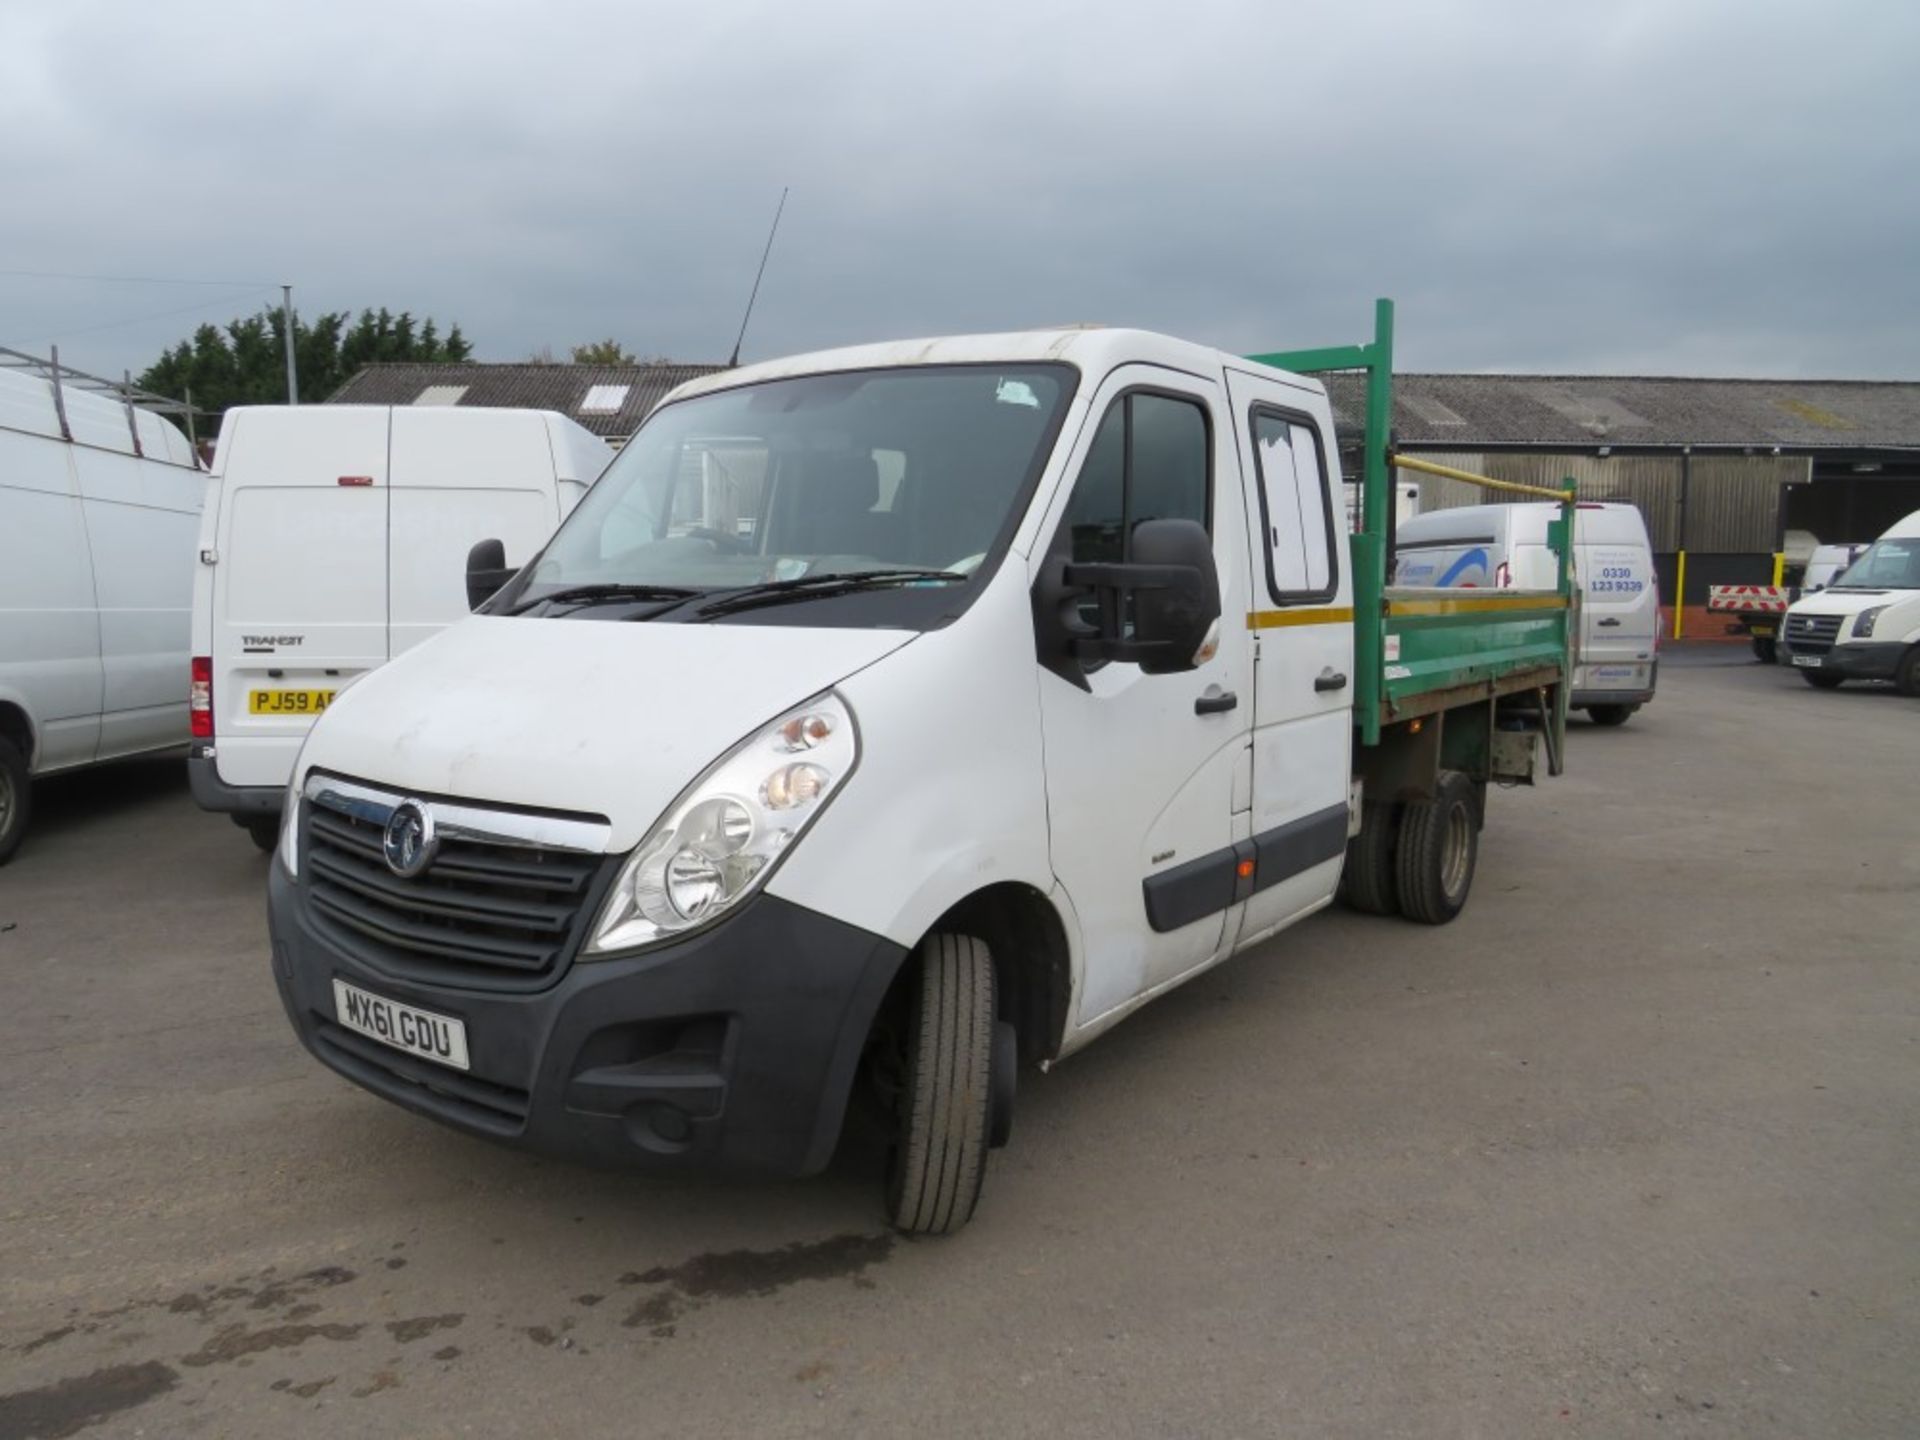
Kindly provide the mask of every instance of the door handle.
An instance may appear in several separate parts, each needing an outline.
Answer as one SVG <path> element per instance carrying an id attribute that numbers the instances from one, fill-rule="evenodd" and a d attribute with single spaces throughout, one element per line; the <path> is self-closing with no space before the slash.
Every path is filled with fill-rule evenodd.
<path id="1" fill-rule="evenodd" d="M 1328 668 L 1314 679 L 1314 691 L 1322 693 L 1337 691 L 1345 688 L 1348 682 L 1347 675 Z"/>
<path id="2" fill-rule="evenodd" d="M 1238 701 L 1236 692 L 1224 691 L 1203 695 L 1194 701 L 1194 710 L 1197 715 L 1209 715 L 1229 712 L 1237 707 Z"/>
<path id="3" fill-rule="evenodd" d="M 1608 617 L 1597 621 L 1598 626 L 1603 627 L 1616 627 L 1622 623 L 1618 617 Z"/>

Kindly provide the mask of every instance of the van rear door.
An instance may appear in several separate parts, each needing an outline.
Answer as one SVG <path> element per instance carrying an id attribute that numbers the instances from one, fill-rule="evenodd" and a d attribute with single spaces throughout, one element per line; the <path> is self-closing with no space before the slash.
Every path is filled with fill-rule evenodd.
<path id="1" fill-rule="evenodd" d="M 1577 696 L 1583 692 L 1611 693 L 1649 691 L 1652 687 L 1658 617 L 1657 587 L 1643 519 L 1633 505 L 1586 502 L 1576 508 L 1575 565 L 1582 591 L 1581 650 L 1573 688 Z"/>
<path id="2" fill-rule="evenodd" d="M 223 443 L 212 637 L 217 774 L 228 786 L 284 785 L 313 714 L 342 683 L 387 660 L 387 578 L 389 410 L 385 407 L 247 408 L 228 417 L 235 433 Z"/>
<path id="3" fill-rule="evenodd" d="M 549 539 L 561 515 L 554 459 L 544 418 L 537 412 L 477 409 L 399 408 L 393 413 L 390 565 L 391 653 L 397 656 L 468 614 L 465 580 L 467 552 L 476 542 L 493 537 L 503 541 L 509 566 L 522 566 Z"/>

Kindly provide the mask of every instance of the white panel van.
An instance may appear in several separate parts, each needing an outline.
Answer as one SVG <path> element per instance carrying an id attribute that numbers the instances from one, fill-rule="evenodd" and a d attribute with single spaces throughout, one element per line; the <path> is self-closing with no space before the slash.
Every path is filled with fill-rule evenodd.
<path id="1" fill-rule="evenodd" d="M 0 864 L 20 846 L 30 814 L 30 777 L 181 746 L 189 737 L 181 668 L 187 660 L 193 548 L 206 481 L 185 434 L 159 416 L 66 382 L 58 390 L 45 373 L 0 369 Z"/>
<path id="2" fill-rule="evenodd" d="M 1582 599 L 1582 620 L 1571 706 L 1584 709 L 1595 723 L 1617 726 L 1653 697 L 1657 673 L 1658 589 L 1645 522 L 1636 506 L 1617 502 L 1580 502 L 1576 509 L 1574 568 Z M 1552 588 L 1556 572 L 1546 530 L 1558 507 L 1548 501 L 1515 504 L 1454 507 L 1408 518 L 1399 525 L 1393 584 L 1471 588 Z"/>
<path id="3" fill-rule="evenodd" d="M 215 455 L 193 595 L 193 743 L 188 764 L 195 798 L 207 810 L 228 813 L 267 850 L 273 843 L 284 788 L 312 720 L 350 681 L 429 638 L 469 610 L 463 575 L 470 546 L 484 538 L 502 539 L 511 566 L 535 553 L 613 456 L 606 443 L 563 415 L 530 409 L 346 406 L 244 407 L 227 412 Z"/>
<path id="4" fill-rule="evenodd" d="M 1823 689 L 1835 688 L 1849 680 L 1890 680 L 1906 695 L 1920 695 L 1920 512 L 1915 512 L 1892 526 L 1825 589 L 1804 596 L 1788 609 L 1781 640 L 1787 659 L 1810 685 Z"/>

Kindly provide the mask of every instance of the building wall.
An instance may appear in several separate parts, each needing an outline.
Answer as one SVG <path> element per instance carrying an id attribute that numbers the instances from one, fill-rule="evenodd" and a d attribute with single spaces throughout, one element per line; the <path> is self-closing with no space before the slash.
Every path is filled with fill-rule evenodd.
<path id="1" fill-rule="evenodd" d="M 1629 501 L 1641 508 L 1655 553 L 1670 555 L 1682 549 L 1725 555 L 1771 555 L 1777 542 L 1782 485 L 1807 481 L 1811 463 L 1804 457 L 1761 455 L 1692 455 L 1690 462 L 1679 455 L 1593 455 L 1521 452 L 1409 452 L 1413 455 L 1497 479 L 1555 488 L 1571 476 L 1582 500 Z M 1422 510 L 1477 504 L 1502 498 L 1463 482 L 1403 471 L 1398 478 L 1420 484 Z"/>

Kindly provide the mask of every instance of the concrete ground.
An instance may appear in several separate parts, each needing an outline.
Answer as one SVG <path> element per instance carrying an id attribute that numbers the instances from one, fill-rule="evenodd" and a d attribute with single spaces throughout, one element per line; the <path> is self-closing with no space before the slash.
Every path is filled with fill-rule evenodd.
<path id="1" fill-rule="evenodd" d="M 1494 797 L 1469 912 L 1438 931 L 1338 912 L 1317 918 L 1165 999 L 1050 1075 L 1027 1077 L 1013 1145 L 996 1155 L 977 1222 L 949 1241 L 897 1241 L 881 1225 L 872 1153 L 845 1153 L 821 1181 L 762 1188 L 653 1183 L 544 1163 L 450 1133 L 363 1094 L 307 1059 L 282 1019 L 264 961 L 263 859 L 229 823 L 193 810 L 176 763 L 124 767 L 42 786 L 40 824 L 0 885 L 0 1435 L 797 1435 L 1910 1436 L 1920 1432 L 1920 783 L 1913 768 L 1920 702 L 1861 688 L 1826 694 L 1718 646 L 1670 652 L 1657 703 L 1617 731 L 1578 725 L 1566 779 Z"/>

